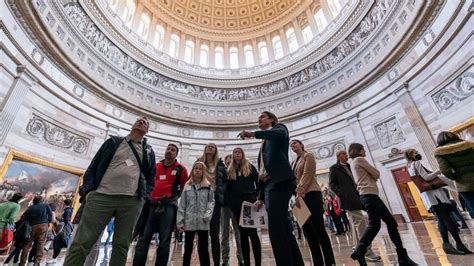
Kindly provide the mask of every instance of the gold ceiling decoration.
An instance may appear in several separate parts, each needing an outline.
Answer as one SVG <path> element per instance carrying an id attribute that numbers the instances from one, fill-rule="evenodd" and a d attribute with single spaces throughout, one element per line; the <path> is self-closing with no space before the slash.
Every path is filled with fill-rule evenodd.
<path id="1" fill-rule="evenodd" d="M 313 1 L 295 0 L 197 0 L 153 0 L 141 2 L 150 12 L 156 15 L 162 14 L 166 17 L 159 16 L 162 20 L 166 21 L 170 18 L 177 21 L 186 27 L 192 28 L 199 31 L 232 34 L 251 31 L 267 26 L 273 23 L 284 21 L 291 21 L 303 7 L 308 5 Z"/>

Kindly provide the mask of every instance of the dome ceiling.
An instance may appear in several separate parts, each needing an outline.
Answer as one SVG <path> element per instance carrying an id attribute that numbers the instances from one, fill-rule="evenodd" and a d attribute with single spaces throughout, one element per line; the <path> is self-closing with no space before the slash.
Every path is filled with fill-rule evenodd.
<path id="1" fill-rule="evenodd" d="M 201 1 L 183 0 L 153 0 L 148 3 L 148 7 L 153 7 L 152 12 L 158 9 L 165 12 L 170 16 L 178 20 L 185 25 L 191 28 L 205 31 L 222 32 L 226 34 L 238 32 L 244 30 L 255 29 L 275 21 L 283 19 L 289 21 L 292 16 L 287 16 L 296 7 L 303 4 L 305 1 L 307 6 L 311 1 L 293 0 L 205 0 Z"/>

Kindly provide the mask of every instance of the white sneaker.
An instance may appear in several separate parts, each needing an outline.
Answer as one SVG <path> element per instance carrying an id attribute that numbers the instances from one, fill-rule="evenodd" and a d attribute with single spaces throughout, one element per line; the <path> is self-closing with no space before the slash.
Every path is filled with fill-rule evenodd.
<path id="1" fill-rule="evenodd" d="M 375 262 L 381 260 L 381 257 L 377 255 L 371 250 L 367 250 L 366 254 L 365 255 L 366 260 L 371 262 Z"/>
<path id="2" fill-rule="evenodd" d="M 50 264 L 55 265 L 57 263 L 57 259 L 50 259 L 49 262 L 48 260 L 46 264 L 49 265 Z"/>

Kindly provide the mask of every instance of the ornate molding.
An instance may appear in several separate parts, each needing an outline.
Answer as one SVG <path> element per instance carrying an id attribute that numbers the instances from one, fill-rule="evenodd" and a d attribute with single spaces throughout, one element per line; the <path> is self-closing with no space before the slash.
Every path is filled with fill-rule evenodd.
<path id="1" fill-rule="evenodd" d="M 346 148 L 344 140 L 342 139 L 343 140 L 339 140 L 321 145 L 314 148 L 311 148 L 316 159 L 320 160 L 323 159 L 327 159 L 332 157 L 335 156 L 336 152 L 340 150 L 345 150 Z"/>
<path id="2" fill-rule="evenodd" d="M 86 41 L 115 66 L 122 71 L 146 84 L 156 90 L 164 89 L 169 91 L 176 92 L 202 100 L 215 101 L 236 101 L 249 100 L 272 96 L 286 91 L 295 89 L 317 78 L 334 68 L 360 46 L 385 18 L 395 1 L 382 0 L 376 2 L 365 17 L 356 28 L 353 32 L 348 35 L 339 45 L 327 54 L 307 68 L 292 75 L 274 82 L 259 86 L 247 88 L 224 89 L 204 87 L 185 83 L 166 77 L 143 65 L 128 55 L 114 44 L 95 24 L 78 3 L 67 3 L 64 8 L 69 19 Z"/>
<path id="3" fill-rule="evenodd" d="M 373 126 L 376 136 L 382 148 L 387 148 L 391 146 L 405 141 L 405 137 L 400 125 L 395 116 L 388 118 L 381 122 L 374 125 Z"/>
<path id="4" fill-rule="evenodd" d="M 51 122 L 33 113 L 26 127 L 26 133 L 31 136 L 41 141 L 44 141 L 51 145 L 83 155 L 88 151 L 91 139 L 74 133 L 60 125 Z"/>
<path id="5" fill-rule="evenodd" d="M 465 71 L 465 72 L 455 79 L 455 81 L 433 94 L 431 97 L 433 101 L 439 112 L 443 112 L 448 110 L 457 105 L 466 99 L 474 94 L 474 66 L 472 66 Z"/>

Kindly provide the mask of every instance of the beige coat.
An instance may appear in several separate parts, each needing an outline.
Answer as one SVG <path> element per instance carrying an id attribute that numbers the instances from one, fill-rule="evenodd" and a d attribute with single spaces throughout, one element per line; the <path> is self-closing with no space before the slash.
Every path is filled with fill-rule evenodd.
<path id="1" fill-rule="evenodd" d="M 380 172 L 376 168 L 369 164 L 369 162 L 363 157 L 358 157 L 353 159 L 352 166 L 352 172 L 354 176 L 355 181 L 357 185 L 357 189 L 360 195 L 368 195 L 366 194 L 379 195 L 377 184 L 376 183 L 380 176 Z"/>
<path id="2" fill-rule="evenodd" d="M 303 188 L 305 194 L 312 191 L 321 191 L 320 187 L 315 176 L 316 170 L 316 161 L 314 156 L 312 153 L 306 152 L 302 157 L 297 163 L 296 168 L 295 167 L 296 159 L 291 163 L 292 169 L 296 169 L 294 171 L 297 179 L 297 183 L 298 187 Z"/>

